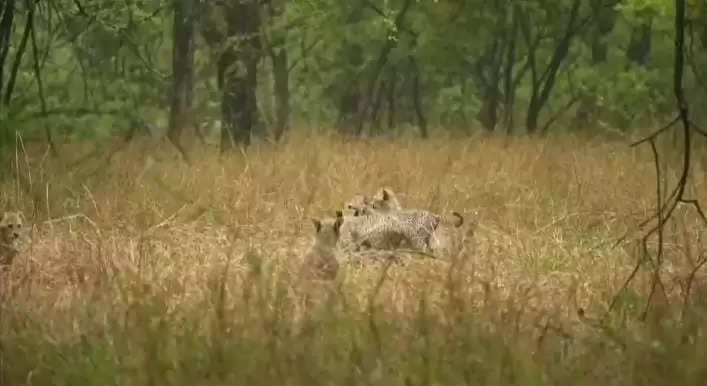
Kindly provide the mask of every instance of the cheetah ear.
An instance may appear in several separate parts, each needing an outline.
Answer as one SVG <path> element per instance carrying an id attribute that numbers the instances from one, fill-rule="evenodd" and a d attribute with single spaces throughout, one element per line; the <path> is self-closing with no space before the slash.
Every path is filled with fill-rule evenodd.
<path id="1" fill-rule="evenodd" d="M 311 220 L 314 226 L 316 233 L 319 233 L 321 229 L 321 225 L 322 225 L 320 220 L 316 219 L 313 219 Z"/>
<path id="2" fill-rule="evenodd" d="M 464 223 L 464 217 L 459 213 L 455 211 L 452 212 L 452 213 L 455 218 L 456 216 L 456 221 L 454 222 L 454 226 L 457 227 L 461 227 Z"/>
<path id="3" fill-rule="evenodd" d="M 340 234 L 340 229 L 344 221 L 344 220 L 343 216 L 340 216 L 341 212 L 339 210 L 337 213 L 337 217 L 333 226 L 334 231 L 337 236 Z"/>
<path id="4" fill-rule="evenodd" d="M 382 197 L 383 201 L 387 201 L 391 198 L 391 194 L 387 189 L 383 188 L 382 191 Z"/>

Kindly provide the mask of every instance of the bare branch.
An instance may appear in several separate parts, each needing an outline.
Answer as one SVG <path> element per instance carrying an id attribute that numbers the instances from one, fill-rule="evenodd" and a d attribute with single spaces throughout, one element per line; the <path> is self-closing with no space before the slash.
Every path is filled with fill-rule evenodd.
<path id="1" fill-rule="evenodd" d="M 305 58 L 312 50 L 317 45 L 322 41 L 323 41 L 323 36 L 318 36 L 310 45 L 302 47 L 302 52 L 300 56 L 292 61 L 289 66 L 287 70 L 289 72 L 293 70 L 299 62 Z"/>
<path id="2" fill-rule="evenodd" d="M 34 62 L 34 73 L 37 85 L 38 92 L 40 100 L 41 111 L 43 116 L 46 116 L 47 106 L 44 94 L 43 84 L 41 74 L 36 36 L 36 32 L 34 26 L 34 19 L 33 17 L 28 25 L 30 30 L 33 56 Z M 45 122 L 43 122 L 47 140 L 52 154 L 53 156 L 58 157 L 58 152 L 52 137 L 51 131 Z"/>
<path id="3" fill-rule="evenodd" d="M 680 116 L 676 116 L 672 121 L 648 136 L 642 139 L 631 144 L 630 147 L 634 147 L 639 145 L 645 142 L 652 141 L 658 136 L 669 129 L 674 125 L 680 120 Z"/>
<path id="4" fill-rule="evenodd" d="M 662 265 L 664 241 L 663 236 L 663 228 L 667 221 L 671 219 L 675 209 L 679 203 L 685 203 L 694 206 L 702 219 L 707 226 L 707 219 L 698 202 L 684 197 L 690 171 L 692 140 L 693 131 L 703 134 L 692 123 L 689 117 L 689 106 L 684 95 L 683 84 L 683 74 L 685 63 L 685 31 L 686 7 L 685 0 L 675 0 L 676 11 L 675 22 L 675 52 L 673 86 L 676 104 L 679 114 L 675 119 L 665 126 L 647 137 L 630 145 L 635 146 L 649 141 L 655 163 L 656 174 L 657 198 L 656 213 L 648 220 L 643 222 L 643 225 L 657 217 L 658 223 L 643 236 L 642 243 L 645 258 L 649 256 L 647 245 L 649 239 L 657 233 L 658 242 L 651 289 L 646 306 L 641 318 L 645 318 L 658 285 L 662 285 L 660 277 L 660 272 Z M 683 155 L 682 170 L 679 180 L 669 197 L 664 200 L 660 189 L 661 181 L 659 162 L 659 155 L 655 143 L 657 137 L 675 125 L 678 121 L 682 122 L 683 139 Z M 632 281 L 641 263 L 640 261 L 625 283 L 620 292 Z M 685 295 L 683 308 L 687 306 L 687 298 L 689 290 Z M 612 303 L 612 308 L 615 303 L 616 297 Z M 683 309 L 683 317 L 685 313 L 685 309 Z"/>

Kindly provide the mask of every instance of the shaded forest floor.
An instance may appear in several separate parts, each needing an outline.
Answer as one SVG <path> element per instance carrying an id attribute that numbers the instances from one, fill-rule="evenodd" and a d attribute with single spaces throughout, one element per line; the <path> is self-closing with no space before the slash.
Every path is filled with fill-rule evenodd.
<path id="1" fill-rule="evenodd" d="M 646 322 L 639 321 L 650 285 L 651 269 L 641 269 L 608 317 L 605 311 L 640 258 L 637 227 L 655 208 L 655 171 L 650 149 L 567 136 L 539 139 L 494 137 L 351 141 L 335 136 L 294 136 L 285 146 L 254 145 L 248 152 L 219 157 L 215 149 L 194 148 L 191 167 L 177 161 L 172 148 L 138 140 L 114 153 L 106 148 L 92 154 L 91 145 L 64 145 L 65 166 L 58 166 L 38 148 L 18 155 L 19 167 L 6 167 L 1 201 L 24 210 L 31 227 L 26 251 L 0 280 L 0 380 L 4 384 L 255 385 L 370 384 L 374 385 L 459 384 L 615 385 L 634 384 L 699 384 L 707 378 L 707 270 L 698 271 L 690 287 L 689 311 L 682 317 L 688 278 L 707 250 L 707 231 L 691 207 L 680 207 L 665 231 L 665 263 L 655 304 Z M 303 283 L 294 274 L 311 237 L 311 217 L 329 217 L 356 193 L 371 193 L 383 185 L 395 189 L 405 206 L 464 213 L 475 225 L 475 236 L 462 260 L 413 260 L 401 265 L 344 268 L 333 285 Z M 707 152 L 700 142 L 688 193 L 707 206 Z M 679 158 L 665 143 L 666 175 L 675 182 Z M 614 244 L 628 233 L 625 243 Z M 21 174 L 20 190 L 14 181 Z"/>

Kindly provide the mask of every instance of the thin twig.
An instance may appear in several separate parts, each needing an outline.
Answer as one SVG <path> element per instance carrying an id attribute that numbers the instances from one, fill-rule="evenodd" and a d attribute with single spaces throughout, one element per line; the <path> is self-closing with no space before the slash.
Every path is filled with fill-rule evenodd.
<path id="1" fill-rule="evenodd" d="M 689 303 L 689 299 L 693 283 L 696 275 L 699 270 L 707 264 L 707 258 L 703 257 L 699 263 L 693 268 L 688 276 L 687 281 L 685 292 L 683 295 L 683 305 L 681 318 L 684 320 L 685 316 L 686 318 L 687 308 Z"/>
<path id="2" fill-rule="evenodd" d="M 45 99 L 43 86 L 39 61 L 38 51 L 36 39 L 36 30 L 34 27 L 34 17 L 28 23 L 28 28 L 30 28 L 31 34 L 31 39 L 34 63 L 34 70 L 40 101 L 41 110 L 44 117 L 46 117 L 47 109 L 46 99 Z M 51 132 L 46 121 L 43 124 L 45 130 L 46 136 L 51 152 L 54 157 L 58 157 L 58 152 L 53 140 Z"/>
<path id="3" fill-rule="evenodd" d="M 698 201 L 694 199 L 689 200 L 681 199 L 678 202 L 686 204 L 691 205 L 695 208 L 702 220 L 705 224 L 707 227 L 707 217 L 705 214 Z"/>
<path id="4" fill-rule="evenodd" d="M 703 136 L 707 137 L 707 131 L 703 129 L 699 126 L 694 123 L 694 121 L 690 121 L 692 129 Z"/>
<path id="5" fill-rule="evenodd" d="M 663 247 L 664 234 L 663 233 L 664 225 L 661 184 L 660 159 L 658 151 L 655 142 L 655 137 L 651 137 L 649 141 L 650 147 L 653 155 L 656 174 L 656 212 L 658 220 L 657 230 L 658 236 L 658 251 L 656 257 L 656 263 L 654 267 L 654 275 L 649 295 L 643 312 L 640 319 L 644 321 L 647 316 L 657 285 L 660 279 L 660 270 L 662 266 L 662 260 L 664 248 Z M 647 250 L 648 250 L 647 245 L 650 234 L 646 234 L 642 241 L 643 248 L 647 256 L 649 256 Z"/>
<path id="6" fill-rule="evenodd" d="M 657 287 L 659 284 L 665 290 L 660 278 L 664 251 L 664 226 L 674 213 L 678 203 L 686 203 L 694 206 L 702 219 L 707 225 L 707 220 L 697 200 L 688 200 L 684 196 L 690 172 L 691 162 L 692 132 L 704 133 L 693 125 L 689 117 L 689 106 L 684 94 L 683 85 L 685 28 L 686 8 L 685 0 L 675 0 L 676 9 L 675 24 L 675 53 L 673 87 L 678 112 L 678 116 L 667 125 L 643 139 L 631 144 L 632 147 L 649 141 L 653 154 L 656 171 L 657 198 L 656 213 L 649 219 L 643 222 L 640 227 L 657 218 L 657 224 L 644 235 L 642 239 L 643 256 L 627 279 L 619 292 L 612 301 L 609 310 L 613 308 L 619 295 L 629 284 L 634 278 L 642 263 L 647 260 L 651 261 L 647 245 L 650 238 L 656 233 L 658 238 L 658 247 L 650 293 L 648 297 L 646 307 L 640 318 L 645 319 Z M 659 155 L 655 143 L 657 137 L 672 127 L 678 121 L 682 122 L 683 134 L 683 158 L 681 175 L 675 187 L 667 199 L 663 199 L 660 187 L 661 181 Z M 684 307 L 687 303 L 687 298 L 690 294 L 685 294 Z"/>
<path id="7" fill-rule="evenodd" d="M 650 140 L 652 140 L 661 134 L 669 129 L 674 125 L 680 120 L 680 115 L 677 115 L 671 122 L 659 129 L 654 132 L 648 136 L 642 139 L 631 144 L 630 147 L 634 147 L 639 145 Z"/>

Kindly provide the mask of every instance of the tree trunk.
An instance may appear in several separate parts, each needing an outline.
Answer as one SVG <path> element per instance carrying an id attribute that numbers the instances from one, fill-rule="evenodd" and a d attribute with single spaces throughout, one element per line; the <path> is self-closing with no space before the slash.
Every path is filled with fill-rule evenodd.
<path id="1" fill-rule="evenodd" d="M 394 67 L 390 72 L 390 83 L 388 86 L 387 94 L 388 114 L 388 129 L 391 130 L 395 127 L 396 122 L 395 119 L 396 107 L 395 94 L 397 79 L 397 72 Z"/>
<path id="2" fill-rule="evenodd" d="M 41 74 L 39 53 L 37 45 L 36 31 L 33 19 L 30 19 L 28 26 L 30 30 L 30 34 L 33 56 L 33 66 L 35 78 L 36 81 L 42 116 L 45 120 L 43 123 L 46 136 L 49 146 L 51 154 L 58 159 L 59 155 L 58 150 L 54 142 L 52 133 L 46 122 L 47 114 L 47 106 Z"/>
<path id="3" fill-rule="evenodd" d="M 513 70 L 516 58 L 516 42 L 518 35 L 518 23 L 516 20 L 515 7 L 513 7 L 510 20 L 511 26 L 510 32 L 508 36 L 508 41 L 503 74 L 504 96 L 504 123 L 506 127 L 506 133 L 511 134 L 513 129 L 514 105 L 515 98 L 516 84 L 514 81 Z"/>
<path id="4" fill-rule="evenodd" d="M 499 76 L 493 76 L 485 90 L 481 109 L 478 114 L 478 118 L 484 128 L 488 131 L 494 131 L 498 121 L 498 111 L 500 99 L 500 93 L 498 89 Z"/>
<path id="5" fill-rule="evenodd" d="M 0 15 L 2 15 L 2 19 L 0 19 L 0 93 L 3 89 L 4 83 L 3 77 L 5 65 L 5 60 L 7 56 L 11 42 L 15 9 L 15 0 L 5 0 L 1 3 L 0 10 Z"/>
<path id="6" fill-rule="evenodd" d="M 26 49 L 30 34 L 33 27 L 35 7 L 36 3 L 35 0 L 27 0 L 26 4 L 28 8 L 27 11 L 26 20 L 23 34 L 21 39 L 20 44 L 15 53 L 15 57 L 10 70 L 8 82 L 4 89 L 5 93 L 3 101 L 3 105 L 7 108 L 9 108 L 12 99 L 12 95 L 17 77 L 24 53 Z M 11 143 L 13 136 L 12 130 L 7 124 L 2 133 L 3 137 L 2 142 L 4 144 Z M 0 63 L 0 90 L 2 90 L 4 61 Z"/>
<path id="7" fill-rule="evenodd" d="M 579 9 L 581 4 L 581 0 L 574 0 L 565 32 L 558 42 L 555 48 L 551 59 L 545 72 L 542 77 L 538 78 L 534 76 L 530 100 L 526 117 L 526 129 L 528 134 L 532 134 L 537 130 L 539 114 L 548 101 L 550 94 L 554 87 L 556 78 L 562 63 L 568 55 L 572 40 L 578 32 L 577 20 L 579 16 Z M 535 50 L 528 55 L 535 55 Z"/>
<path id="8" fill-rule="evenodd" d="M 475 76 L 477 83 L 482 90 L 483 95 L 481 107 L 477 114 L 477 118 L 487 131 L 494 131 L 498 120 L 498 111 L 500 99 L 500 92 L 499 88 L 502 62 L 505 51 L 505 38 L 501 36 L 493 40 L 492 44 L 486 48 L 484 52 L 477 60 L 475 67 Z"/>
<path id="9" fill-rule="evenodd" d="M 241 146 L 248 146 L 250 142 L 252 129 L 257 112 L 256 81 L 257 61 L 250 59 L 244 64 L 240 59 L 230 63 L 230 67 L 242 65 L 247 67 L 239 69 L 242 74 L 230 73 L 228 69 L 224 69 L 224 83 L 222 93 L 222 114 L 223 124 L 221 140 L 221 151 L 224 152 L 232 148 L 234 144 Z"/>
<path id="10" fill-rule="evenodd" d="M 539 115 L 541 107 L 539 101 L 537 87 L 534 86 L 531 92 L 531 96 L 526 115 L 526 130 L 528 134 L 533 134 L 537 129 Z"/>
<path id="11" fill-rule="evenodd" d="M 422 105 L 420 86 L 420 72 L 416 61 L 411 55 L 409 58 L 412 77 L 412 93 L 415 111 L 418 120 L 418 124 L 420 129 L 420 133 L 422 138 L 427 138 L 428 136 L 427 123 Z"/>
<path id="12" fill-rule="evenodd" d="M 270 42 L 264 42 L 272 64 L 273 83 L 272 88 L 275 101 L 276 116 L 274 124 L 273 135 L 275 140 L 279 141 L 282 137 L 290 128 L 290 116 L 291 112 L 290 101 L 289 77 L 291 70 L 286 43 L 286 37 L 289 29 L 282 27 L 271 28 L 272 36 Z M 266 12 L 263 16 L 261 23 L 267 23 L 273 26 L 284 18 L 283 13 L 287 1 L 279 2 L 267 1 L 265 2 L 265 8 Z M 306 55 L 303 49 L 302 56 Z"/>
<path id="13" fill-rule="evenodd" d="M 274 79 L 274 89 L 276 101 L 276 116 L 275 139 L 278 140 L 289 130 L 290 122 L 290 101 L 289 78 L 289 68 L 287 52 L 283 43 L 279 52 L 272 56 L 272 60 Z"/>
<path id="14" fill-rule="evenodd" d="M 640 66 L 645 66 L 648 62 L 650 57 L 651 47 L 652 21 L 650 20 L 632 29 L 629 45 L 626 54 L 628 59 L 632 62 Z"/>
<path id="15" fill-rule="evenodd" d="M 388 60 L 389 55 L 393 48 L 397 47 L 398 43 L 398 39 L 391 39 L 388 35 L 386 41 L 379 55 L 370 72 L 370 77 L 362 102 L 362 107 L 358 112 L 356 127 L 356 134 L 361 135 L 364 123 L 369 116 L 369 110 L 374 102 L 376 86 L 378 82 L 379 76 Z M 394 25 L 397 31 L 401 30 L 406 15 L 412 4 L 412 0 L 405 0 L 394 21 Z"/>
<path id="16" fill-rule="evenodd" d="M 27 2 L 28 7 L 24 31 L 21 39 L 20 44 L 15 53 L 15 57 L 11 68 L 3 102 L 4 106 L 9 106 L 12 98 L 12 95 L 17 76 L 27 44 L 32 26 L 35 8 L 35 0 L 28 0 Z M 0 78 L 2 77 L 1 70 L 0 72 Z"/>
<path id="17" fill-rule="evenodd" d="M 222 92 L 222 117 L 223 123 L 221 139 L 221 152 L 231 149 L 235 143 L 240 146 L 249 146 L 253 125 L 257 115 L 257 98 L 256 94 L 257 80 L 257 68 L 260 52 L 260 39 L 259 35 L 260 19 L 258 4 L 255 0 L 242 0 L 225 6 L 227 26 L 227 40 L 230 44 L 225 50 L 219 62 L 219 73 L 223 83 Z"/>
<path id="18" fill-rule="evenodd" d="M 371 132 L 376 134 L 380 134 L 380 123 L 379 116 L 380 108 L 382 104 L 384 91 L 387 89 L 387 83 L 384 79 L 380 83 L 372 108 L 370 120 L 371 120 Z"/>
<path id="19" fill-rule="evenodd" d="M 592 0 L 591 5 L 594 22 L 591 36 L 592 58 L 592 62 L 595 64 L 605 62 L 608 50 L 608 45 L 605 38 L 613 29 L 615 25 L 617 11 L 612 7 L 606 6 L 603 0 Z"/>
<path id="20" fill-rule="evenodd" d="M 338 106 L 339 114 L 337 121 L 337 125 L 341 131 L 346 132 L 350 134 L 354 132 L 353 126 L 355 123 L 354 121 L 358 114 L 360 109 L 362 97 L 359 85 L 355 84 L 343 92 L 345 93 L 340 97 Z"/>
<path id="21" fill-rule="evenodd" d="M 169 121 L 168 138 L 188 161 L 186 152 L 181 143 L 181 137 L 183 129 L 187 122 L 194 122 L 194 117 L 192 117 L 194 56 L 194 23 L 195 13 L 194 0 L 179 0 L 175 2 L 173 34 L 173 56 L 172 60 L 173 74 L 173 82 Z"/>

